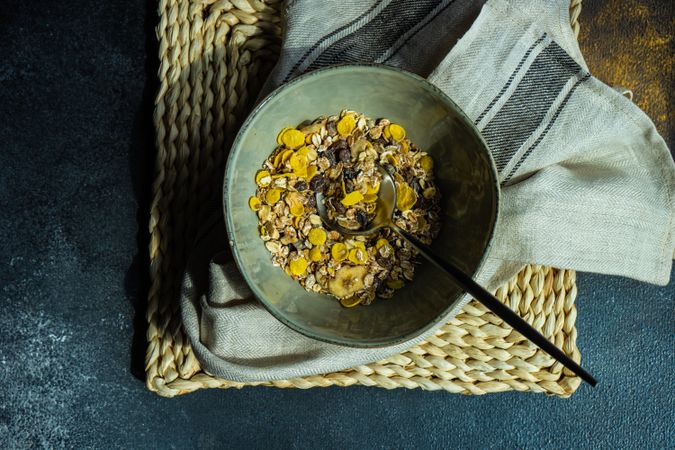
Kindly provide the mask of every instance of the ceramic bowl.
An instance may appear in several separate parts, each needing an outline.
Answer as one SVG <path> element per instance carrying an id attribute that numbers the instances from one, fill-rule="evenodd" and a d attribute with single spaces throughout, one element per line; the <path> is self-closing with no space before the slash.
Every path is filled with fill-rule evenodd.
<path id="1" fill-rule="evenodd" d="M 262 163 L 275 148 L 277 132 L 287 126 L 294 126 L 306 120 L 335 114 L 344 109 L 359 111 L 373 118 L 385 117 L 404 126 L 409 138 L 434 158 L 436 182 L 442 193 L 441 232 L 432 245 L 439 254 L 452 259 L 469 274 L 474 274 L 480 267 L 490 243 L 497 218 L 499 190 L 495 167 L 485 142 L 471 121 L 450 98 L 424 79 L 407 72 L 379 65 L 344 65 L 326 68 L 299 77 L 276 90 L 260 102 L 239 131 L 228 158 L 224 186 L 224 210 L 229 241 L 238 267 L 257 298 L 279 320 L 296 331 L 315 339 L 353 347 L 370 347 L 390 345 L 411 339 L 429 329 L 451 312 L 461 299 L 463 291 L 433 265 L 421 260 L 415 271 L 415 278 L 390 299 L 377 299 L 369 306 L 342 308 L 336 298 L 306 291 L 280 268 L 272 265 L 271 256 L 258 235 L 257 215 L 249 209 L 247 202 L 256 189 L 254 178 Z"/>

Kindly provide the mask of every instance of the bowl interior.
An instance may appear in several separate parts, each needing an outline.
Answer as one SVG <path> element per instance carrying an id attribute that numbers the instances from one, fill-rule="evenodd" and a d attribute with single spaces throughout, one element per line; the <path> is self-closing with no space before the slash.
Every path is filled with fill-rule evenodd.
<path id="1" fill-rule="evenodd" d="M 442 193 L 442 230 L 432 245 L 442 256 L 451 257 L 470 275 L 478 269 L 491 238 L 497 215 L 498 188 L 494 166 L 486 146 L 471 123 L 453 102 L 426 81 L 406 72 L 379 66 L 339 66 L 313 72 L 299 78 L 277 90 L 259 105 L 241 129 L 230 153 L 225 179 L 224 202 L 229 239 L 237 264 L 257 297 L 280 321 L 311 337 L 349 346 L 376 346 L 393 344 L 414 337 L 430 327 L 460 300 L 463 291 L 436 268 L 422 259 L 417 267 L 414 281 L 398 291 L 392 299 L 376 301 L 368 307 L 342 308 L 334 298 L 306 291 L 271 262 L 271 258 L 258 235 L 257 216 L 248 208 L 247 200 L 256 190 L 254 176 L 264 160 L 275 149 L 277 132 L 287 126 L 295 126 L 303 121 L 337 113 L 343 109 L 357 110 L 373 118 L 384 117 L 401 124 L 412 141 L 434 158 L 436 181 Z"/>

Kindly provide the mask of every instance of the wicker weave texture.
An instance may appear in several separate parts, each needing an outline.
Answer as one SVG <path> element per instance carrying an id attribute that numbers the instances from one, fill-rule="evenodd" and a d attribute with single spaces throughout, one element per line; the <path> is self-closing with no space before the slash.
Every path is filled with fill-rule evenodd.
<path id="1" fill-rule="evenodd" d="M 150 216 L 150 285 L 147 314 L 146 382 L 149 389 L 168 397 L 212 387 L 242 387 L 246 385 L 216 378 L 202 371 L 181 326 L 178 299 L 179 284 L 186 257 L 204 213 L 202 206 L 220 193 L 227 149 L 267 73 L 278 57 L 281 29 L 281 0 L 224 0 L 214 1 L 160 0 L 158 32 L 160 62 L 158 74 L 160 82 L 154 113 L 156 137 L 156 167 Z M 568 397 L 579 385 L 581 381 L 474 300 L 456 317 L 425 342 L 401 354 L 376 363 L 328 374 L 255 385 L 306 388 L 314 387 L 362 385 L 389 388 L 419 388 L 469 394 L 480 394 L 510 390 L 543 392 Z M 575 311 L 576 286 L 574 272 L 532 265 L 526 267 L 512 280 L 496 292 L 497 297 L 505 302 L 577 361 L 581 358 L 576 346 Z M 581 0 L 572 0 L 570 11 L 571 22 L 577 34 Z"/>

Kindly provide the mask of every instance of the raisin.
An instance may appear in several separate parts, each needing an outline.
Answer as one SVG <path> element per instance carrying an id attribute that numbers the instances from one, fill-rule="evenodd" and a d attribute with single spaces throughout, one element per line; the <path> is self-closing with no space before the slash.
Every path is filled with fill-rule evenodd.
<path id="1" fill-rule="evenodd" d="M 362 229 L 366 227 L 368 223 L 368 219 L 367 214 L 363 211 L 357 211 L 356 214 L 356 219 Z"/>
<path id="2" fill-rule="evenodd" d="M 337 152 L 343 149 L 348 149 L 349 147 L 348 143 L 344 139 L 340 139 L 331 144 L 332 145 L 328 148 Z"/>
<path id="3" fill-rule="evenodd" d="M 341 148 L 339 151 L 338 155 L 339 161 L 343 162 L 345 163 L 350 161 L 351 159 L 351 153 L 349 149 L 347 148 Z"/>
<path id="4" fill-rule="evenodd" d="M 300 192 L 305 191 L 307 188 L 308 187 L 306 182 L 301 180 L 302 181 L 297 182 L 295 185 L 296 190 Z"/>
<path id="5" fill-rule="evenodd" d="M 339 201 L 334 198 L 330 198 L 329 201 L 332 208 L 339 214 L 344 214 L 346 211 L 346 207 Z"/>
<path id="6" fill-rule="evenodd" d="M 331 167 L 335 165 L 337 163 L 337 159 L 335 149 L 331 148 L 329 148 L 324 152 L 324 156 L 328 159 L 329 162 Z"/>
<path id="7" fill-rule="evenodd" d="M 343 175 L 346 180 L 351 180 L 355 179 L 357 175 L 357 171 L 352 168 L 346 167 L 343 170 Z"/>
<path id="8" fill-rule="evenodd" d="M 314 191 L 317 192 L 325 192 L 326 188 L 328 187 L 328 183 L 326 179 L 323 175 L 318 175 L 314 177 L 311 179 L 309 187 Z"/>

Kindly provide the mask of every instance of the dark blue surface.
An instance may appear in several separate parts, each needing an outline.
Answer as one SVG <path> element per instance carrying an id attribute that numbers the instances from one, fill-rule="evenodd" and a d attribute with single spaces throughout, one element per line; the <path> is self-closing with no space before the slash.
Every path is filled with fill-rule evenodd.
<path id="1" fill-rule="evenodd" d="M 354 387 L 306 390 L 257 388 L 204 391 L 168 400 L 149 393 L 135 376 L 142 372 L 143 336 L 133 332 L 143 321 L 147 261 L 144 235 L 152 153 L 151 115 L 156 50 L 149 30 L 154 20 L 154 5 L 136 2 L 2 2 L 0 15 L 0 289 L 0 448 L 66 447 L 127 448 L 245 447 L 320 448 L 627 448 L 672 448 L 675 441 L 674 351 L 675 347 L 675 286 L 658 287 L 614 277 L 579 274 L 578 320 L 579 344 L 585 364 L 601 382 L 595 390 L 584 385 L 569 400 L 515 392 L 470 398 L 446 393 Z"/>

